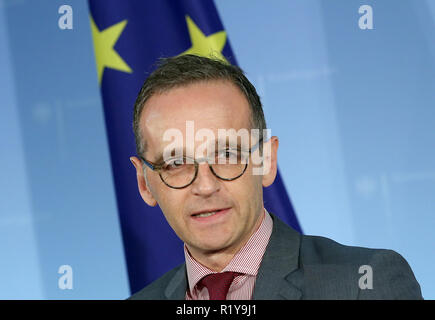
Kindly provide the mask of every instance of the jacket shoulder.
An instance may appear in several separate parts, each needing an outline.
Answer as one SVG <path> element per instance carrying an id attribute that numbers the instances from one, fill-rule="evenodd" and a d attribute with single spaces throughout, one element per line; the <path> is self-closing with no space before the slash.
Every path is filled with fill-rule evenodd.
<path id="1" fill-rule="evenodd" d="M 390 250 L 378 249 L 364 248 L 366 247 L 350 246 L 341 244 L 329 238 L 318 236 L 302 235 L 301 240 L 300 257 L 304 264 L 357 264 L 365 262 L 375 254 L 379 253 L 382 251 L 392 251 Z"/>
<path id="2" fill-rule="evenodd" d="M 184 263 L 180 264 L 180 265 L 169 271 L 139 291 L 130 296 L 127 300 L 162 300 L 167 299 L 165 296 L 165 291 L 169 283 L 173 278 L 176 273 L 182 268 L 184 268 Z"/>
<path id="3" fill-rule="evenodd" d="M 339 283 L 341 287 L 346 288 L 347 294 L 352 293 L 352 298 L 363 299 L 422 299 L 420 287 L 407 261 L 398 253 L 392 250 L 382 249 L 376 249 L 344 245 L 328 238 L 317 236 L 302 236 L 300 251 L 300 265 L 303 269 L 307 278 L 316 282 L 316 286 L 322 284 L 327 287 L 334 286 Z"/>

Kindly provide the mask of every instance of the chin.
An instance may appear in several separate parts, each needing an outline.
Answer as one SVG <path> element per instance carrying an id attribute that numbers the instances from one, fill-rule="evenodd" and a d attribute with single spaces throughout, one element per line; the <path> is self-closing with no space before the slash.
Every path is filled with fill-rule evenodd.
<path id="1" fill-rule="evenodd" d="M 204 241 L 200 242 L 198 247 L 205 251 L 215 252 L 223 250 L 231 245 L 231 242 L 227 239 L 221 239 L 223 240 L 215 241 Z"/>

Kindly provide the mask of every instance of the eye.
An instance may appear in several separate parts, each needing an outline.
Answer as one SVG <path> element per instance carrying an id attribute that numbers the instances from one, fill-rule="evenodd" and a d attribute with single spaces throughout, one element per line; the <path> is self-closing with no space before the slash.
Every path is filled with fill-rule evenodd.
<path id="1" fill-rule="evenodd" d="M 181 168 L 182 168 L 185 163 L 184 159 L 182 158 L 174 158 L 176 159 L 171 159 L 166 162 L 164 167 L 163 168 L 164 170 L 171 171 Z"/>
<path id="2" fill-rule="evenodd" d="M 228 160 L 235 159 L 236 161 L 239 157 L 239 152 L 238 150 L 226 149 L 224 150 L 219 151 L 217 155 L 219 159 L 223 159 Z"/>

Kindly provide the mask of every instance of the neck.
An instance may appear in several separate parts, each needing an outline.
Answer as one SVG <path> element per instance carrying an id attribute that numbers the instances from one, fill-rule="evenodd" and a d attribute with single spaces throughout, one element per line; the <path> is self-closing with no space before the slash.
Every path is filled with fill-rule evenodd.
<path id="1" fill-rule="evenodd" d="M 192 257 L 198 262 L 209 269 L 215 272 L 221 272 L 229 263 L 233 258 L 238 251 L 234 253 L 226 250 L 221 250 L 217 252 L 212 252 L 206 253 L 196 250 L 192 248 L 188 247 L 188 249 Z"/>
<path id="2" fill-rule="evenodd" d="M 249 235 L 246 237 L 236 245 L 231 246 L 217 250 L 211 251 L 205 251 L 191 246 L 186 244 L 186 246 L 191 256 L 198 262 L 209 269 L 215 272 L 221 272 L 230 262 L 234 257 L 247 242 L 253 234 L 257 231 L 261 224 L 264 218 L 264 206 L 261 214 L 260 214 Z"/>

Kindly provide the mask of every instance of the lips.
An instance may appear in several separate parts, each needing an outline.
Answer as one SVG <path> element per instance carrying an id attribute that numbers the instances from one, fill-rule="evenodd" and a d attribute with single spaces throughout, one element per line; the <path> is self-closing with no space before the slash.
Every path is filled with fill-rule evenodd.
<path id="1" fill-rule="evenodd" d="M 191 217 L 198 219 L 203 219 L 215 216 L 225 212 L 231 208 L 210 208 L 212 209 L 207 209 L 195 212 L 191 214 Z"/>
<path id="2" fill-rule="evenodd" d="M 211 209 L 206 209 L 192 213 L 191 215 L 194 216 L 202 215 L 204 214 L 213 213 L 213 212 L 215 213 L 219 211 L 222 211 L 230 208 L 213 208 Z"/>

